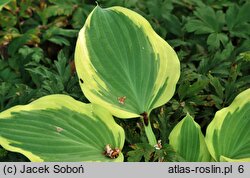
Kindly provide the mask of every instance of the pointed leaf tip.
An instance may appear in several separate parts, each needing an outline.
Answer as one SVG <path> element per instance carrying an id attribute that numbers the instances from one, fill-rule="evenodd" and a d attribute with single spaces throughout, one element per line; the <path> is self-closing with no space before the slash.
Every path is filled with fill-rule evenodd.
<path id="1" fill-rule="evenodd" d="M 193 162 L 210 161 L 210 157 L 211 157 L 209 153 L 202 133 L 200 127 L 194 120 L 192 116 L 190 116 L 187 112 L 187 114 L 174 128 L 171 132 L 169 136 L 170 145 L 172 145 L 175 150 L 187 161 Z"/>
<path id="2" fill-rule="evenodd" d="M 93 10 L 80 33 L 77 42 L 75 53 L 75 60 L 77 75 L 85 82 L 80 84 L 82 90 L 87 98 L 93 103 L 103 106 L 114 115 L 120 118 L 125 118 L 140 117 L 141 113 L 146 112 L 150 114 L 151 110 L 164 104 L 173 96 L 176 84 L 180 75 L 180 66 L 178 58 L 174 50 L 158 35 L 155 32 L 146 19 L 140 15 L 128 9 L 116 6 L 98 11 L 102 8 L 97 7 Z M 126 101 L 121 97 L 126 96 Z M 119 96 L 119 102 L 116 101 Z"/>

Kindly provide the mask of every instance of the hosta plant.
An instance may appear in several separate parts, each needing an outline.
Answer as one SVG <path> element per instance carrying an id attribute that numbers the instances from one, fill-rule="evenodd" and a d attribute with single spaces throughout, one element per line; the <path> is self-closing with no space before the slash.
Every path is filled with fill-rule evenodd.
<path id="1" fill-rule="evenodd" d="M 143 156 L 145 161 L 165 161 L 164 156 L 173 154 L 171 146 L 186 161 L 250 161 L 250 134 L 249 129 L 250 125 L 250 89 L 244 91 L 236 97 L 234 101 L 229 107 L 222 109 L 216 113 L 214 118 L 207 128 L 205 137 L 200 126 L 189 113 L 175 126 L 169 136 L 169 146 L 166 139 L 161 141 L 156 139 L 151 127 L 151 116 L 152 110 L 168 102 L 175 92 L 175 87 L 180 75 L 180 64 L 175 52 L 152 28 L 146 19 L 133 11 L 120 7 L 113 7 L 105 9 L 97 6 L 90 14 L 79 34 L 75 50 L 75 64 L 80 86 L 84 94 L 91 103 L 87 104 L 78 101 L 69 96 L 58 94 L 46 96 L 34 101 L 27 105 L 13 107 L 0 113 L 0 145 L 7 150 L 20 153 L 26 156 L 29 160 L 38 162 L 47 161 L 123 161 L 124 157 L 122 151 L 125 140 L 125 134 L 123 128 L 116 123 L 113 116 L 122 119 L 132 118 L 140 120 L 145 131 L 149 144 L 139 143 L 130 147 L 135 150 L 128 152 L 128 161 L 140 161 Z M 206 86 L 208 81 L 204 79 L 190 86 L 189 83 L 179 87 L 178 93 L 180 100 L 184 99 L 188 92 L 194 95 L 200 90 L 200 86 Z M 219 80 L 209 75 L 210 80 L 219 96 L 223 96 L 223 89 Z M 190 23 L 195 21 L 190 20 L 186 27 L 191 33 L 193 27 Z M 0 9 L 9 1 L 7 0 L 0 4 Z M 19 48 L 12 43 L 11 47 Z M 197 29 L 203 26 L 193 26 Z M 218 65 L 210 61 L 212 65 Z M 185 106 L 184 101 L 180 105 Z M 201 72 L 206 70 L 200 68 Z M 60 52 L 58 56 L 63 56 Z M 167 26 L 171 29 L 171 25 Z"/>
<path id="2" fill-rule="evenodd" d="M 25 106 L 16 106 L 5 111 L 0 114 L 0 142 L 3 147 L 8 150 L 21 153 L 31 160 L 36 162 L 43 161 L 113 161 L 102 154 L 105 145 L 109 144 L 113 146 L 113 147 L 122 148 L 124 143 L 124 131 L 120 126 L 116 124 L 110 113 L 101 107 L 96 105 L 81 103 L 66 95 L 50 95 L 41 98 Z M 123 161 L 123 155 L 121 154 L 115 161 Z"/>
<path id="3" fill-rule="evenodd" d="M 180 74 L 180 68 L 179 61 L 175 52 L 162 38 L 156 34 L 148 22 L 143 17 L 132 11 L 121 7 L 114 7 L 103 9 L 97 6 L 91 13 L 87 19 L 84 26 L 80 32 L 77 42 L 75 54 L 75 62 L 81 88 L 91 104 L 81 103 L 66 95 L 51 95 L 43 97 L 25 106 L 16 106 L 0 113 L 0 143 L 5 149 L 16 152 L 22 153 L 32 161 L 123 161 L 123 154 L 120 152 L 123 147 L 125 137 L 123 129 L 114 121 L 112 115 L 121 118 L 140 118 L 144 124 L 146 133 L 149 143 L 153 146 L 157 143 L 150 122 L 150 114 L 153 109 L 166 103 L 173 96 L 176 84 Z"/>
<path id="4" fill-rule="evenodd" d="M 206 132 L 206 136 L 204 137 L 199 126 L 189 114 L 180 122 L 176 126 L 172 131 L 169 137 L 170 143 L 175 149 L 185 160 L 190 161 L 211 161 L 209 160 L 218 161 L 237 161 L 241 162 L 246 161 L 250 162 L 250 114 L 250 89 L 247 89 L 238 95 L 235 99 L 230 106 L 222 109 L 216 113 L 214 118 L 207 128 Z"/>
<path id="5" fill-rule="evenodd" d="M 80 31 L 77 43 L 75 57 L 76 67 L 77 73 L 80 79 L 80 85 L 85 95 L 91 102 L 102 106 L 114 115 L 120 118 L 142 118 L 145 126 L 145 130 L 151 145 L 157 144 L 151 129 L 149 114 L 153 109 L 160 106 L 167 102 L 174 94 L 176 84 L 180 74 L 180 70 L 179 61 L 175 52 L 165 41 L 156 34 L 150 25 L 143 17 L 132 11 L 121 7 L 116 7 L 104 9 L 97 6 L 89 16 L 82 30 Z"/>

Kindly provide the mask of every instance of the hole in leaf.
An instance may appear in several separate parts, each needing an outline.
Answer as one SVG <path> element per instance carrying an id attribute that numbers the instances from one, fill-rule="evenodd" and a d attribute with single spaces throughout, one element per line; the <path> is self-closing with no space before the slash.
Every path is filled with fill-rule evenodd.
<path id="1" fill-rule="evenodd" d="M 63 132 L 63 128 L 59 127 L 56 126 L 56 130 L 59 134 L 62 130 Z"/>

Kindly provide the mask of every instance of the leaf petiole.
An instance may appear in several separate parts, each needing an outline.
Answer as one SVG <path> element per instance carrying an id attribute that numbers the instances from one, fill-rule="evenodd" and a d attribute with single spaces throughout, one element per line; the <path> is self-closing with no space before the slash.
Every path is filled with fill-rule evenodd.
<path id="1" fill-rule="evenodd" d="M 149 121 L 147 125 L 145 123 L 143 119 L 144 118 L 142 118 L 145 130 L 145 131 L 149 144 L 153 146 L 157 144 L 156 138 L 153 132 L 150 121 Z"/>

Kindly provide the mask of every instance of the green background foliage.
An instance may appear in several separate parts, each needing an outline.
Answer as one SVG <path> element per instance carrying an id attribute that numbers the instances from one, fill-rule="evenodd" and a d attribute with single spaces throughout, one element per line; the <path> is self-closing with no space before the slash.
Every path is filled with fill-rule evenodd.
<path id="1" fill-rule="evenodd" d="M 146 18 L 157 33 L 169 43 L 176 51 L 181 63 L 181 76 L 174 97 L 165 105 L 152 111 L 151 116 L 152 125 L 157 138 L 162 140 L 162 144 L 168 143 L 168 136 L 174 126 L 189 112 L 191 116 L 195 116 L 195 121 L 201 126 L 201 130 L 205 133 L 206 128 L 213 118 L 216 111 L 229 105 L 240 92 L 250 87 L 250 19 L 249 12 L 250 0 L 229 1 L 225 0 L 218 1 L 211 0 L 99 0 L 98 4 L 102 7 L 107 7 L 118 5 L 134 10 Z M 79 85 L 74 65 L 74 55 L 77 33 L 83 25 L 88 15 L 95 6 L 95 1 L 87 0 L 43 0 L 39 1 L 31 0 L 12 0 L 0 10 L 0 112 L 18 104 L 26 104 L 36 99 L 49 94 L 67 94 L 80 101 L 89 102 L 82 93 Z M 183 160 L 177 155 L 172 154 L 171 148 L 165 146 L 162 152 L 152 153 L 146 139 L 142 124 L 138 118 L 134 120 L 116 120 L 125 129 L 126 140 L 123 152 L 126 160 L 133 161 L 152 161 L 159 157 L 169 161 Z M 24 156 L 0 148 L 0 161 L 28 161 Z M 146 150 L 144 155 L 133 157 L 134 153 Z M 164 150 L 171 154 L 166 155 Z"/>

